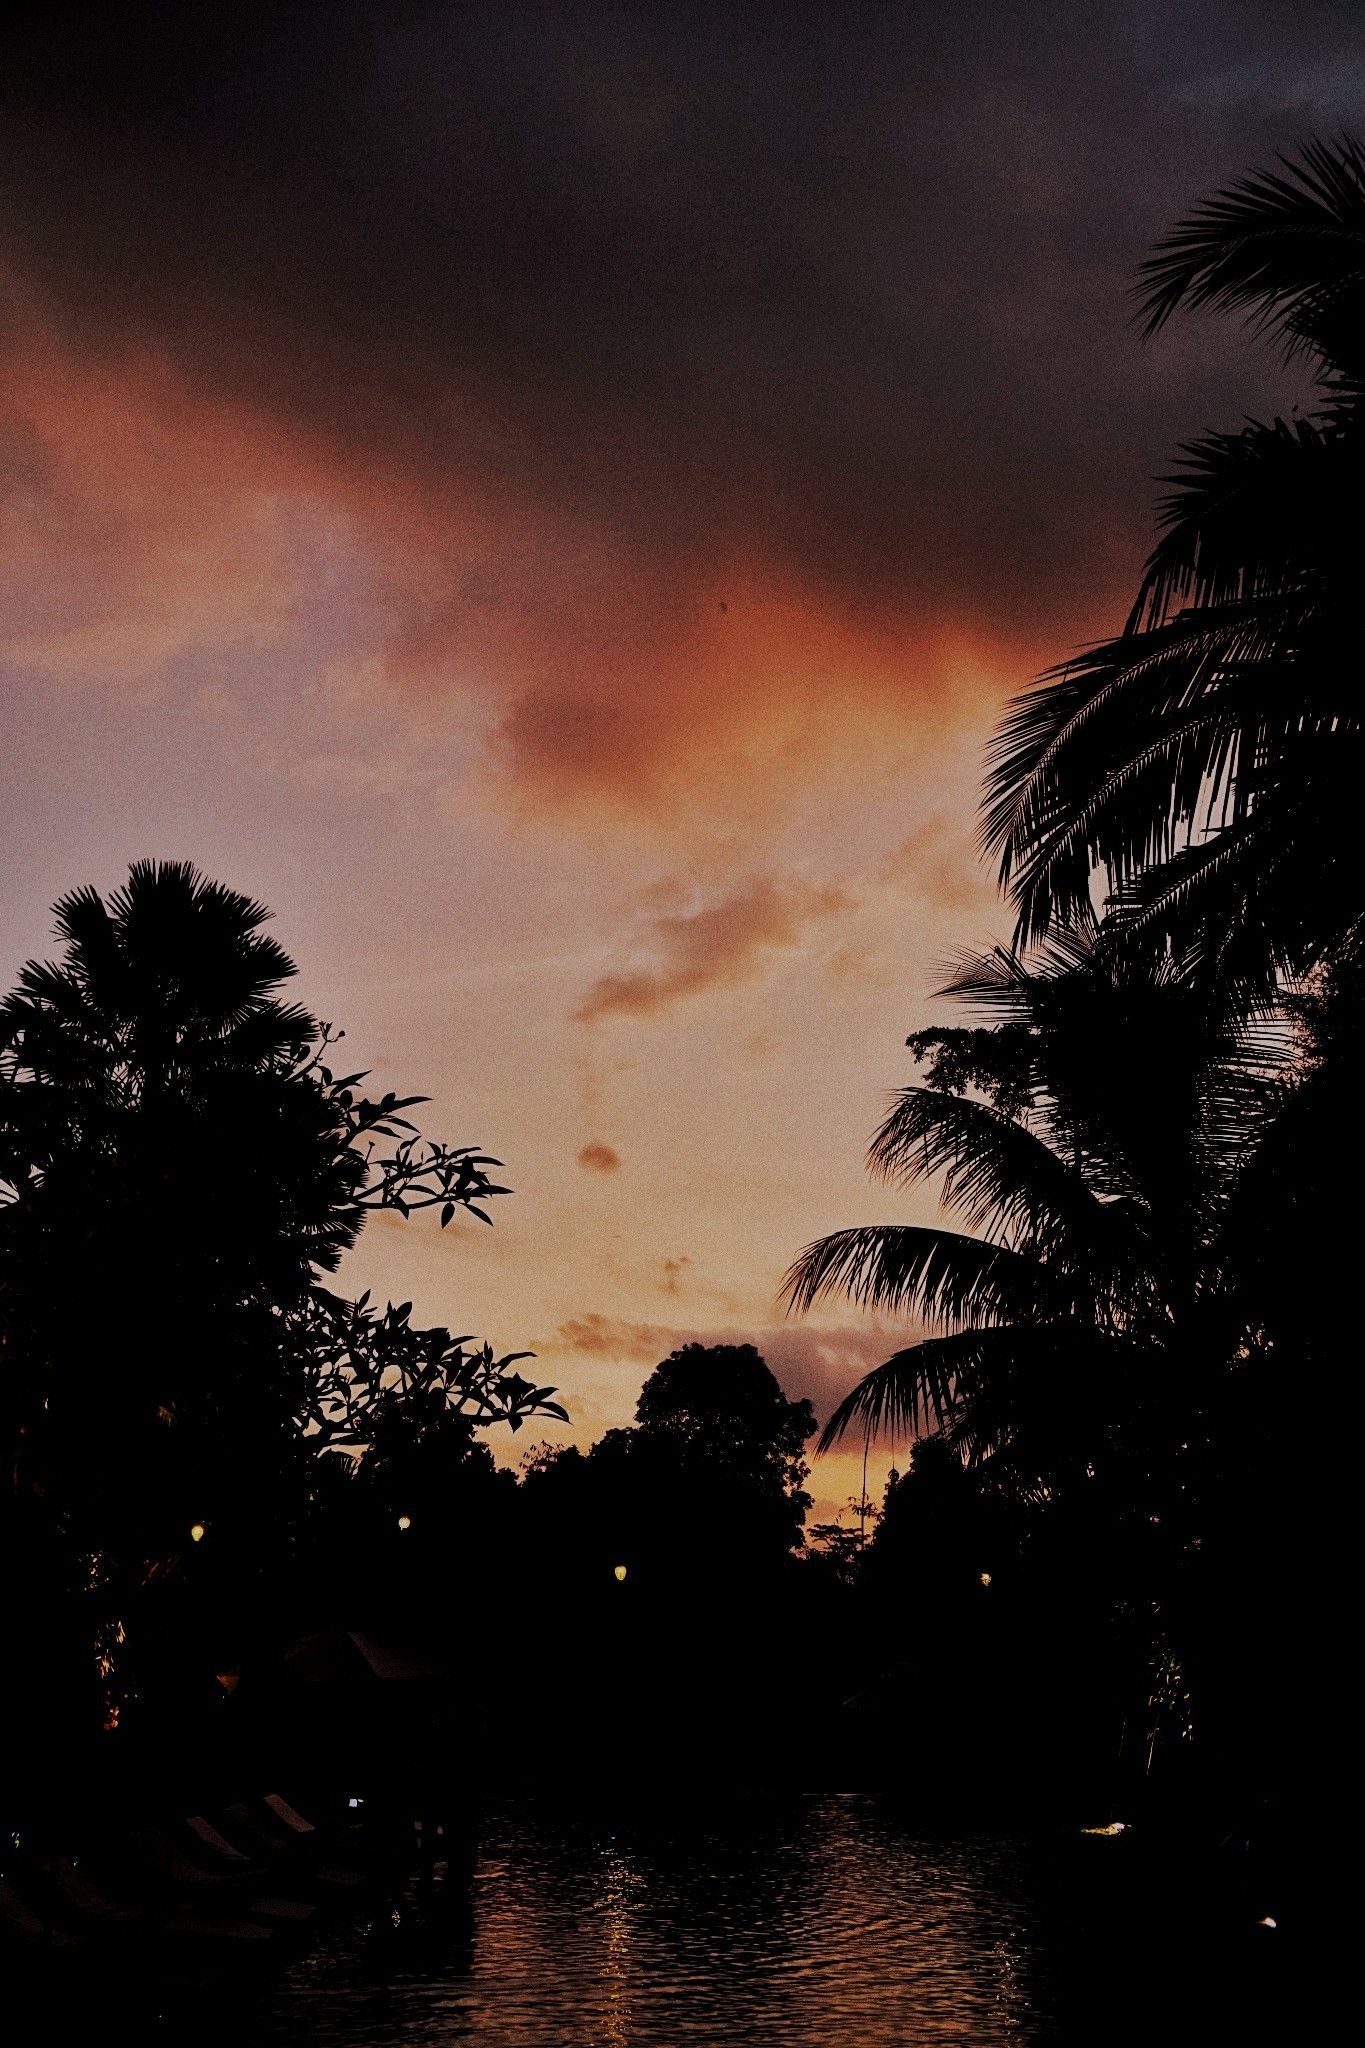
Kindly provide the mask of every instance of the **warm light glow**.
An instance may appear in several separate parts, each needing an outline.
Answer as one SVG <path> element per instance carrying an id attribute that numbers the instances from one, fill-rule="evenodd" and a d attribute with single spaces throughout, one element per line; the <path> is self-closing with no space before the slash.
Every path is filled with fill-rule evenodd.
<path id="1" fill-rule="evenodd" d="M 191 1526 L 189 1533 L 192 1541 L 197 1544 L 202 1541 L 205 1534 L 205 1525 L 197 1522 Z"/>
<path id="2" fill-rule="evenodd" d="M 405 1514 L 401 1514 L 397 1519 L 397 1525 L 400 1531 L 405 1531 L 411 1528 L 411 1517 Z"/>
<path id="3" fill-rule="evenodd" d="M 1268 1929 L 1273 1930 L 1277 1928 L 1277 1922 L 1275 1918 L 1271 1916 L 1264 1916 L 1259 1920 L 1257 1924 Z"/>
<path id="4" fill-rule="evenodd" d="M 95 1642 L 96 1652 L 96 1670 L 101 1679 L 109 1679 L 116 1667 L 116 1649 L 126 1641 L 124 1626 L 120 1620 L 105 1625 L 98 1631 Z"/>
<path id="5" fill-rule="evenodd" d="M 1127 1824 L 1120 1821 L 1114 1821 L 1106 1825 L 1081 1829 L 1083 1834 L 1098 1836 L 1116 1836 L 1124 1832 Z"/>
<path id="6" fill-rule="evenodd" d="M 614 1577 L 619 1582 L 624 1582 L 627 1576 L 627 1567 L 623 1564 L 619 1564 L 614 1567 Z"/>
<path id="7" fill-rule="evenodd" d="M 980 1584 L 984 1587 L 989 1587 L 992 1582 L 992 1574 L 988 1571 L 982 1571 L 979 1575 Z"/>

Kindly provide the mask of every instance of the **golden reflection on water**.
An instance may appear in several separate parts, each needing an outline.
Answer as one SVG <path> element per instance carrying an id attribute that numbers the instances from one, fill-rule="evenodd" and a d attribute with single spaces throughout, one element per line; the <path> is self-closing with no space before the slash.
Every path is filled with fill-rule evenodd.
<path id="1" fill-rule="evenodd" d="M 996 1969 L 995 2004 L 1002 2025 L 1010 2037 L 1017 2038 L 1025 2016 L 1024 1998 L 1019 1975 L 1019 1958 L 1011 1939 L 1003 1934 L 993 1945 L 992 1956 Z"/>
<path id="2" fill-rule="evenodd" d="M 603 2038 L 610 2048 L 629 2048 L 631 2015 L 629 1980 L 631 1952 L 632 1894 L 640 1879 L 625 1857 L 609 1844 L 601 1880 L 601 1890 L 597 1908 L 602 1924 L 602 1977 L 606 1998 L 606 2031 Z"/>
<path id="3" fill-rule="evenodd" d="M 990 1846 L 924 1848 L 876 1821 L 867 1801 L 836 1799 L 809 1803 L 797 1814 L 733 1830 L 724 1817 L 699 1828 L 677 1822 L 628 1842 L 623 1832 L 549 1837 L 534 1825 L 512 1829 L 494 1881 L 479 1892 L 475 1971 L 461 2020 L 474 2040 L 520 2048 L 671 2048 L 733 2041 L 757 2048 L 855 2048 L 896 2041 L 972 2043 L 974 2048 L 1024 2038 L 1029 2007 L 1020 1969 L 1022 1930 L 1009 1923 L 993 1887 Z"/>
<path id="4" fill-rule="evenodd" d="M 1020 1875 L 1019 1845 L 991 1841 L 919 1842 L 867 1799 L 819 1798 L 771 1806 L 696 1812 L 681 1803 L 667 1815 L 603 1825 L 587 1814 L 558 1815 L 528 1802 L 491 1820 L 470 1885 L 410 1886 L 399 1923 L 377 1948 L 340 1932 L 289 1973 L 257 2038 L 262 2047 L 307 2039 L 311 2048 L 455 2048 L 726 2048 L 881 2048 L 897 2043 L 981 2048 L 1056 2040 L 1037 2004 L 1040 1928 Z"/>

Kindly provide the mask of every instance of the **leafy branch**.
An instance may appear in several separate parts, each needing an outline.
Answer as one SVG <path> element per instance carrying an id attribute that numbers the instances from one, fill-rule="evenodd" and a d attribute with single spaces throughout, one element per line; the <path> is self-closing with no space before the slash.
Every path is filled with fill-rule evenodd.
<path id="1" fill-rule="evenodd" d="M 335 1117 L 340 1152 L 349 1156 L 355 1180 L 354 1206 L 363 1211 L 393 1210 L 405 1218 L 412 1213 L 438 1207 L 443 1230 L 461 1208 L 491 1226 L 492 1218 L 481 1204 L 512 1191 L 491 1178 L 489 1169 L 501 1168 L 502 1162 L 472 1146 L 455 1147 L 426 1139 L 404 1112 L 430 1100 L 421 1094 L 401 1098 L 391 1091 L 376 1100 L 358 1092 L 368 1072 L 337 1075 L 324 1062 L 324 1054 L 346 1034 L 323 1022 L 315 1047 L 301 1054 L 295 1074 L 312 1078 Z"/>
<path id="2" fill-rule="evenodd" d="M 417 1328 L 410 1322 L 412 1303 L 371 1305 L 368 1291 L 353 1303 L 317 1287 L 301 1305 L 282 1314 L 286 1343 L 299 1368 L 301 1387 L 299 1423 L 320 1448 L 364 1448 L 394 1412 L 461 1414 L 476 1426 L 502 1422 L 516 1432 L 532 1415 L 567 1421 L 565 1410 L 552 1400 L 555 1387 L 538 1385 L 512 1369 L 535 1354 L 523 1351 L 496 1356 L 489 1344 L 475 1345 L 468 1336 L 454 1337 L 443 1327 Z"/>

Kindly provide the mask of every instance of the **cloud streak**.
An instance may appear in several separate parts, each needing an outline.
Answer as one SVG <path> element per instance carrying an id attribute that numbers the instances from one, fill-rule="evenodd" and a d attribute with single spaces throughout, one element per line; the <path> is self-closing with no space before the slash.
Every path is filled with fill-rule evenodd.
<path id="1" fill-rule="evenodd" d="M 649 1358 L 666 1356 L 676 1340 L 676 1334 L 666 1327 L 610 1317 L 600 1312 L 589 1311 L 567 1319 L 558 1326 L 553 1339 L 539 1347 L 542 1352 L 558 1352 L 621 1362 L 637 1362 Z"/>
<path id="2" fill-rule="evenodd" d="M 808 925 L 851 908 L 851 898 L 835 883 L 819 887 L 799 882 L 782 883 L 763 876 L 712 903 L 686 913 L 664 912 L 650 920 L 642 944 L 652 963 L 626 972 L 607 973 L 594 983 L 575 1014 L 578 1021 L 592 1023 L 611 1017 L 651 1018 L 686 998 L 717 988 L 731 987 L 749 977 L 772 952 L 798 946 Z"/>

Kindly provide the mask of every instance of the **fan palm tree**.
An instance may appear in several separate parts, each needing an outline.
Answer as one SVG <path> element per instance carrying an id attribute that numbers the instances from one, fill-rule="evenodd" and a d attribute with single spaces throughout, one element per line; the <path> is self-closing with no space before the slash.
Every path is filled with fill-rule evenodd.
<path id="1" fill-rule="evenodd" d="M 279 993 L 296 968 L 264 930 L 268 910 L 181 863 L 138 863 L 106 903 L 92 887 L 73 891 L 55 907 L 60 960 L 28 963 L 0 1012 L 0 1446 L 24 1442 L 24 1461 L 62 1467 L 70 1497 L 93 1510 L 112 1501 L 135 1522 L 200 1487 L 199 1512 L 213 1473 L 264 1471 L 272 1446 L 286 1475 L 312 1452 L 302 1426 L 343 1432 L 398 1390 L 439 1396 L 483 1422 L 558 1411 L 490 1351 L 467 1351 L 444 1330 L 413 1330 L 408 1311 L 343 1301 L 322 1287 L 374 1208 L 439 1209 L 443 1226 L 459 1208 L 489 1220 L 483 1202 L 504 1192 L 486 1172 L 498 1163 L 475 1149 L 425 1141 L 400 1112 L 423 1098 L 371 1100 L 321 1063 L 334 1034 Z"/>
<path id="2" fill-rule="evenodd" d="M 937 1428 L 984 1477 L 1019 1499 L 1037 1499 L 1070 1482 L 1101 1476 L 1125 1499 L 1162 1484 L 1171 1445 L 1193 1443 L 1213 1381 L 1242 1334 L 1227 1241 L 1237 1225 L 1237 1190 L 1260 1131 L 1280 1099 L 1287 1046 L 1273 1015 L 1232 1016 L 1174 962 L 1151 966 L 1098 945 L 1093 931 L 1055 936 L 1032 964 L 1000 951 L 964 960 L 948 991 L 990 1019 L 987 1028 L 924 1033 L 908 1042 L 929 1065 L 927 1082 L 901 1091 L 871 1143 L 870 1167 L 899 1186 L 941 1174 L 943 1203 L 968 1229 L 890 1223 L 838 1231 L 805 1248 L 788 1274 L 787 1295 L 798 1310 L 835 1291 L 867 1306 L 918 1315 L 935 1329 L 870 1372 L 834 1411 L 820 1442 L 825 1450 L 856 1424 L 869 1433 Z"/>
<path id="3" fill-rule="evenodd" d="M 300 1082 L 320 1027 L 278 993 L 295 967 L 263 929 L 265 908 L 177 863 L 140 862 L 106 902 L 93 887 L 74 890 L 54 908 L 61 957 L 28 963 L 0 1009 L 0 1321 L 7 1341 L 0 1407 L 41 1492 L 70 1500 L 72 1524 L 129 1525 L 151 1555 L 158 1539 L 143 1524 L 192 1520 L 234 1458 L 245 1473 L 290 1456 L 300 1389 L 277 1340 L 276 1313 L 307 1301 L 319 1270 L 333 1268 L 360 1228 L 364 1160 L 347 1146 L 344 1121 L 323 1087 Z"/>
<path id="4" fill-rule="evenodd" d="M 75 1207 L 88 1218 L 102 1209 L 101 1242 L 122 1239 L 117 1256 L 128 1281 L 150 1263 L 162 1275 L 192 1272 L 213 1298 L 218 1275 L 234 1301 L 259 1282 L 286 1300 L 308 1284 L 312 1267 L 334 1268 L 362 1220 L 349 1204 L 363 1179 L 360 1160 L 343 1157 L 335 1107 L 320 1089 L 292 1085 L 321 1031 L 309 1014 L 278 996 L 296 970 L 284 950 L 261 929 L 270 914 L 261 904 L 201 876 L 186 863 L 138 862 L 107 904 L 92 886 L 74 890 L 54 907 L 56 935 L 65 944 L 60 962 L 29 961 L 0 1010 L 0 1179 L 11 1191 L 11 1229 Z"/>
<path id="5" fill-rule="evenodd" d="M 294 965 L 263 929 L 268 911 L 181 863 L 142 863 L 108 900 L 84 887 L 56 905 L 59 958 L 27 964 L 0 1014 L 0 1536 L 47 1580 L 29 1610 L 26 1665 L 65 1661 L 74 1697 L 95 1688 L 114 1725 L 134 1667 L 152 1688 L 180 1665 L 178 1592 L 194 1531 L 213 1533 L 195 1582 L 201 1619 L 284 1583 L 328 1488 L 322 1445 L 440 1441 L 458 1449 L 470 1427 L 564 1413 L 505 1356 L 410 1321 L 412 1305 L 346 1301 L 324 1285 L 372 1209 L 487 1215 L 495 1161 L 475 1149 L 425 1140 L 401 1112 L 423 1098 L 365 1097 L 361 1075 L 335 1076 L 324 1063 L 336 1035 L 282 996 Z"/>
<path id="6" fill-rule="evenodd" d="M 1145 265 L 1142 302 L 1149 336 L 1183 306 L 1237 312 L 1313 367 L 1323 399 L 1313 418 L 1257 424 L 1190 443 L 1163 510 L 1163 528 L 1124 632 L 1049 674 L 1012 706 L 994 742 L 983 830 L 1017 906 L 1021 944 L 1089 912 L 1097 885 L 1110 899 L 1112 935 L 1151 939 L 1261 979 L 1313 965 L 1355 928 L 1363 911 L 1354 822 L 1365 752 L 1358 681 L 1365 641 L 1357 587 L 1359 509 L 1365 474 L 1365 156 L 1354 141 L 1307 144 L 1296 160 L 1239 181 L 1184 220 Z"/>

